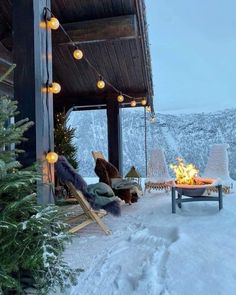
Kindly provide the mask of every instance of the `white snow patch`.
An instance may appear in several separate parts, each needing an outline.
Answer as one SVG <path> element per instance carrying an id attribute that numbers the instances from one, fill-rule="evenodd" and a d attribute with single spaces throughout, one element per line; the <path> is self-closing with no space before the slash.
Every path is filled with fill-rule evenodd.
<path id="1" fill-rule="evenodd" d="M 235 254 L 236 244 L 236 200 L 235 195 L 228 195 L 224 197 L 224 209 L 219 212 L 217 202 L 207 202 L 185 203 L 182 209 L 178 209 L 176 214 L 171 214 L 171 195 L 159 193 L 151 193 L 141 198 L 138 203 L 123 206 L 121 218 L 106 216 L 103 220 L 113 231 L 112 236 L 105 236 L 96 225 L 89 226 L 82 231 L 73 239 L 73 243 L 69 245 L 65 253 L 65 258 L 72 267 L 80 267 L 86 270 L 80 275 L 78 285 L 69 289 L 63 294 L 70 295 L 128 295 L 132 294 L 143 295 L 207 295 L 211 294 L 236 295 L 236 258 Z"/>

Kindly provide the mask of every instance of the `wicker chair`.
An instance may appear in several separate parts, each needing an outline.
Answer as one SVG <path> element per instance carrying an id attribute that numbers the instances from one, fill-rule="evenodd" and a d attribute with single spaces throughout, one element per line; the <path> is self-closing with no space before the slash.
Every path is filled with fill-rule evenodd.
<path id="1" fill-rule="evenodd" d="M 148 174 L 145 183 L 145 192 L 147 189 L 150 193 L 152 189 L 155 190 L 165 190 L 167 193 L 170 189 L 170 184 L 172 180 L 169 174 L 169 173 L 164 152 L 165 151 L 161 148 L 156 148 L 151 151 L 150 158 L 148 164 Z"/>
<path id="2" fill-rule="evenodd" d="M 210 149 L 208 159 L 203 176 L 203 177 L 208 178 L 220 178 L 222 186 L 223 192 L 227 194 L 228 193 L 232 192 L 233 188 L 233 181 L 230 176 L 229 173 L 229 162 L 227 149 L 229 148 L 229 144 L 213 144 Z M 213 189 L 208 189 L 208 193 L 209 193 L 215 190 Z"/>

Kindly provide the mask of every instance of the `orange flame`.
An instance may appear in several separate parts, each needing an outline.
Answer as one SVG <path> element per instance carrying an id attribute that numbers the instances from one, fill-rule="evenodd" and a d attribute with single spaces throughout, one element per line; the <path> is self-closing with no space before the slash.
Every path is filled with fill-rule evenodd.
<path id="1" fill-rule="evenodd" d="M 198 177 L 199 170 L 192 164 L 191 163 L 189 164 L 185 163 L 183 159 L 179 158 L 177 158 L 178 163 L 176 164 L 171 164 L 170 167 L 175 173 L 176 175 L 176 183 L 179 184 L 186 184 L 191 185 L 195 184 L 195 177 Z"/>

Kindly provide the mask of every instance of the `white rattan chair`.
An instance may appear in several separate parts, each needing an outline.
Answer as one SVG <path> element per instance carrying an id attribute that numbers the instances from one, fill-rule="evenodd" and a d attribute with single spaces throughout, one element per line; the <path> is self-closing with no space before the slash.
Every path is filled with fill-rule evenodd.
<path id="1" fill-rule="evenodd" d="M 227 149 L 229 148 L 229 144 L 216 144 L 212 145 L 209 151 L 209 155 L 208 159 L 203 176 L 203 177 L 210 178 L 220 178 L 220 181 L 222 185 L 224 193 L 230 193 L 233 189 L 233 181 L 230 176 L 229 173 L 229 164 L 228 153 Z"/>
<path id="2" fill-rule="evenodd" d="M 147 190 L 150 192 L 152 189 L 157 190 L 164 190 L 168 192 L 170 188 L 170 183 L 172 180 L 169 174 L 168 167 L 166 161 L 164 150 L 161 148 L 157 148 L 152 150 L 150 154 L 150 158 L 148 162 L 148 174 L 145 183 L 145 191 Z"/>

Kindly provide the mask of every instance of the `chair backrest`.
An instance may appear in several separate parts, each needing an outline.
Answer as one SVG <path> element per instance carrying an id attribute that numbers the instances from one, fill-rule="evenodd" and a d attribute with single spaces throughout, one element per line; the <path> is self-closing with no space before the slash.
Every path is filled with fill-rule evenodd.
<path id="1" fill-rule="evenodd" d="M 229 162 L 227 149 L 229 148 L 229 144 L 215 144 L 210 147 L 208 160 L 203 175 L 203 177 L 216 178 L 220 178 L 222 181 L 227 180 L 225 181 L 230 180 L 229 169 Z"/>
<path id="2" fill-rule="evenodd" d="M 105 158 L 102 152 L 100 151 L 92 151 L 92 155 L 95 161 L 99 158 L 106 160 L 105 159 Z"/>
<path id="3" fill-rule="evenodd" d="M 148 177 L 150 181 L 156 181 L 163 182 L 171 179 L 171 177 L 170 177 L 167 164 L 164 151 L 162 148 L 158 148 L 151 150 L 150 155 L 150 157 L 148 163 Z"/>
<path id="4" fill-rule="evenodd" d="M 74 185 L 70 182 L 66 182 L 66 184 L 69 189 L 80 205 L 84 211 L 89 210 L 91 210 L 91 207 L 89 203 L 85 198 L 83 194 L 80 190 L 76 189 Z"/>

